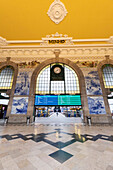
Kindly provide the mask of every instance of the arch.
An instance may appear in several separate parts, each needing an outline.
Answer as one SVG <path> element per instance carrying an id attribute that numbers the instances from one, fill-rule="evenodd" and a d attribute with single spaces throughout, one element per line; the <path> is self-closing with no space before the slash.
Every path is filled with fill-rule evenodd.
<path id="1" fill-rule="evenodd" d="M 5 90 L 12 89 L 12 87 L 14 76 L 14 71 L 13 67 L 8 65 L 9 66 L 2 67 L 2 69 L 0 71 L 0 79 L 1 83 L 0 86 L 0 90 L 4 89 L 3 90 L 7 89 Z"/>
<path id="2" fill-rule="evenodd" d="M 112 87 L 113 89 L 113 65 L 110 64 L 108 65 L 109 64 L 105 65 L 102 67 L 103 77 L 104 84 L 105 88 L 111 89 Z"/>
<path id="3" fill-rule="evenodd" d="M 46 60 L 36 67 L 36 68 L 33 73 L 31 78 L 30 89 L 29 96 L 28 109 L 27 114 L 32 117 L 33 116 L 34 102 L 35 95 L 36 83 L 37 77 L 41 70 L 47 66 L 47 65 L 55 63 L 62 63 L 67 65 L 73 69 L 76 73 L 78 77 L 79 81 L 79 84 L 81 96 L 81 100 L 83 111 L 84 116 L 85 118 L 87 114 L 89 114 L 88 104 L 86 92 L 86 89 L 84 76 L 80 68 L 74 63 L 68 59 L 60 58 L 54 58 Z"/>
<path id="4" fill-rule="evenodd" d="M 10 98 L 9 97 L 9 101 L 7 111 L 7 115 L 8 117 L 11 112 L 11 110 L 13 99 L 15 89 L 17 76 L 18 72 L 18 65 L 15 63 L 11 61 L 8 60 L 5 62 L 0 63 L 0 70 L 5 67 L 10 66 L 12 66 L 14 70 L 14 75 L 12 87 L 9 91 L 8 89 L 8 94 Z"/>
<path id="5" fill-rule="evenodd" d="M 106 60 L 101 61 L 98 65 L 97 68 L 100 80 L 101 90 L 102 88 L 103 97 L 105 105 L 106 113 L 111 115 L 111 113 L 108 101 L 107 96 L 108 98 L 108 89 L 105 89 L 105 87 L 103 79 L 103 73 L 102 69 L 104 65 L 108 64 L 113 65 L 113 60 L 109 59 L 109 57 L 106 57 Z"/>
<path id="6" fill-rule="evenodd" d="M 64 69 L 61 71 L 64 71 L 63 77 L 61 79 L 63 80 L 56 81 L 58 80 L 53 81 L 50 79 L 50 75 L 51 69 L 52 68 L 56 67 L 56 63 L 55 62 L 52 66 L 52 64 L 48 65 L 40 71 L 40 72 L 37 77 L 36 85 L 36 89 L 35 93 L 42 94 L 42 95 L 45 94 L 76 94 L 74 93 L 78 94 L 80 93 L 79 86 L 79 82 L 78 77 L 75 71 L 71 68 L 65 64 L 57 63 L 57 68 Z M 58 73 L 58 78 L 56 79 L 59 79 L 59 75 Z"/>

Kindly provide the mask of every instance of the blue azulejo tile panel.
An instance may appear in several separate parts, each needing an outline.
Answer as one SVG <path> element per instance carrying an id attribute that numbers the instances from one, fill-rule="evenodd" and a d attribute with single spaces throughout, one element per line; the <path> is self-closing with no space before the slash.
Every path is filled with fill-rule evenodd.
<path id="1" fill-rule="evenodd" d="M 28 97 L 14 97 L 12 107 L 11 114 L 27 114 L 28 102 Z"/>
<path id="2" fill-rule="evenodd" d="M 22 71 L 19 71 L 17 78 L 16 86 L 15 91 L 15 95 L 29 95 L 29 91 L 30 83 L 31 74 L 30 71 L 22 70 L 24 71 L 20 70 Z"/>
<path id="3" fill-rule="evenodd" d="M 88 97 L 88 102 L 89 110 L 90 114 L 106 114 L 104 102 L 103 97 Z"/>
<path id="4" fill-rule="evenodd" d="M 85 76 L 85 78 L 87 93 L 89 95 L 102 95 L 102 90 L 101 90 L 99 78 L 98 73 L 97 71 L 89 71 L 91 72 L 87 72 Z"/>

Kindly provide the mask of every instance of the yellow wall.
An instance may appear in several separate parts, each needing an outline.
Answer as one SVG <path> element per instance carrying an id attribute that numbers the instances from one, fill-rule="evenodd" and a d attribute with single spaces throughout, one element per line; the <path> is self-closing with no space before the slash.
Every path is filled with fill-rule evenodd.
<path id="1" fill-rule="evenodd" d="M 40 39 L 48 34 L 56 33 L 57 32 L 71 36 L 74 38 L 109 38 L 109 36 L 113 35 L 113 0 L 61 0 L 64 4 L 68 12 L 67 16 L 65 18 L 61 23 L 57 25 L 48 17 L 47 12 L 49 8 L 49 7 L 54 0 L 0 0 L 0 35 L 8 40 L 24 40 Z"/>

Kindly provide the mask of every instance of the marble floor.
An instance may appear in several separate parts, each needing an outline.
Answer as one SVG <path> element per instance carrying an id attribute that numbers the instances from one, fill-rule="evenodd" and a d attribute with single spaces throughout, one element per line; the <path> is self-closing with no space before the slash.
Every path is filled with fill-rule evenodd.
<path id="1" fill-rule="evenodd" d="M 6 126 L 0 126 L 0 170 L 4 169 L 5 170 L 47 170 L 113 170 L 113 126 L 85 126 L 81 124 L 72 123 L 68 124 L 64 123 L 58 123 L 44 124 L 37 123 L 30 125 L 16 125 L 10 124 Z"/>

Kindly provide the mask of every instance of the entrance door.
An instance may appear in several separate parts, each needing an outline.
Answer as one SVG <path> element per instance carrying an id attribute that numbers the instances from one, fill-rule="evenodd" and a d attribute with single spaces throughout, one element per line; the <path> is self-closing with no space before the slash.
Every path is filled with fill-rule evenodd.
<path id="1" fill-rule="evenodd" d="M 9 101 L 9 96 L 5 94 L 7 93 L 0 93 L 0 119 L 1 119 L 5 118 L 6 114 Z"/>
<path id="2" fill-rule="evenodd" d="M 38 118 L 41 117 L 48 118 L 46 117 L 50 117 L 54 114 L 57 115 L 59 115 L 57 114 L 62 115 L 66 117 L 73 117 L 78 118 L 76 117 L 81 117 L 83 113 L 82 112 L 82 107 L 80 106 L 35 106 L 35 114 L 34 116 Z"/>

